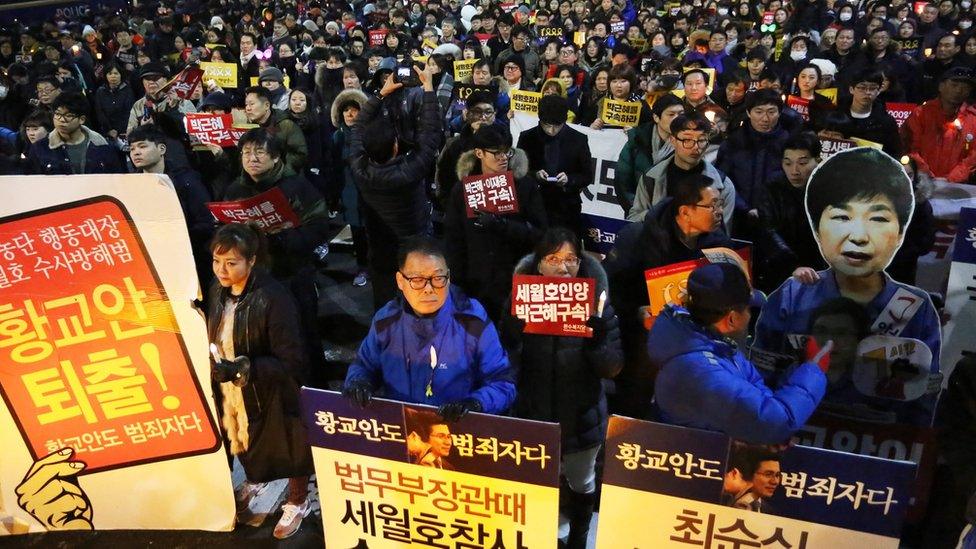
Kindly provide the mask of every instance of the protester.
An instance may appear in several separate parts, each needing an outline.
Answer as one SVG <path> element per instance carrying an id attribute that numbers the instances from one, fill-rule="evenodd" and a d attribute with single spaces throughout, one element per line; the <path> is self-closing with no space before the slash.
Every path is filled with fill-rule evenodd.
<path id="1" fill-rule="evenodd" d="M 57 96 L 51 105 L 54 125 L 54 130 L 31 146 L 28 156 L 29 173 L 46 175 L 65 174 L 99 174 L 124 172 L 118 152 L 102 135 L 84 126 L 88 119 L 89 109 L 88 101 L 82 95 L 71 93 L 65 93 Z"/>

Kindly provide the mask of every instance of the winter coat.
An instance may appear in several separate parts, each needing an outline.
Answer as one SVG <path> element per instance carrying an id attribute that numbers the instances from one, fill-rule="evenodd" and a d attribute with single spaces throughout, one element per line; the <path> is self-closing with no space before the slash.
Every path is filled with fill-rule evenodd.
<path id="1" fill-rule="evenodd" d="M 808 220 L 804 202 L 805 188 L 796 188 L 784 177 L 779 177 L 768 185 L 755 206 L 758 210 L 760 229 L 756 243 L 761 263 L 756 270 L 759 281 L 759 287 L 765 291 L 772 291 L 791 275 L 798 266 L 805 266 L 820 270 L 826 266 Z"/>
<path id="2" fill-rule="evenodd" d="M 259 482 L 311 474 L 313 470 L 311 456 L 300 418 L 299 388 L 307 380 L 306 361 L 296 308 L 289 291 L 259 267 L 253 270 L 243 292 L 238 298 L 234 313 L 233 344 L 235 356 L 247 356 L 251 365 L 247 383 L 241 389 L 247 424 L 246 434 L 247 450 L 238 456 L 250 481 Z M 207 317 L 209 341 L 219 342 L 221 321 L 230 290 L 214 282 L 209 291 L 209 313 Z M 231 429 L 225 430 L 233 446 L 238 435 Z M 222 391 L 214 390 L 221 401 Z"/>
<path id="3" fill-rule="evenodd" d="M 382 106 L 379 98 L 371 98 L 365 104 L 349 137 L 349 155 L 348 162 L 363 199 L 376 213 L 396 236 L 401 239 L 426 232 L 430 222 L 431 207 L 427 196 L 424 182 L 434 164 L 442 138 L 438 104 L 434 92 L 424 92 L 419 120 L 417 147 L 412 151 L 398 156 L 382 164 L 378 164 L 369 159 L 363 145 L 363 128 L 380 114 Z"/>
<path id="4" fill-rule="evenodd" d="M 520 332 L 522 324 L 509 314 L 508 305 L 502 321 L 502 341 L 508 353 L 517 382 L 518 394 L 515 407 L 515 415 L 520 418 L 560 423 L 562 436 L 561 450 L 563 455 L 599 446 L 605 437 L 608 414 L 601 379 L 613 378 L 622 369 L 623 361 L 619 331 L 612 306 L 607 302 L 602 317 L 608 320 L 608 329 L 601 339 L 528 334 Z M 595 297 L 608 289 L 606 274 L 596 259 L 583 253 L 578 277 L 596 279 Z M 515 274 L 540 274 L 533 261 L 534 253 L 522 259 L 516 267 Z"/>
<path id="5" fill-rule="evenodd" d="M 639 177 L 634 202 L 627 215 L 627 220 L 638 222 L 643 219 L 648 210 L 670 194 L 669 182 L 667 180 L 667 167 L 675 160 L 673 156 L 656 164 L 648 171 Z M 736 190 L 734 184 L 728 177 L 709 162 L 702 160 L 704 167 L 702 174 L 713 181 L 712 187 L 719 191 L 720 197 L 723 203 L 723 218 L 726 224 L 730 224 L 736 204 Z"/>
<path id="6" fill-rule="evenodd" d="M 507 60 L 514 55 L 521 55 L 524 61 L 525 70 L 523 72 L 523 84 L 536 82 L 542 76 L 540 72 L 540 56 L 530 48 L 528 46 L 520 52 L 516 52 L 512 46 L 511 46 L 498 54 L 494 64 L 494 74 L 503 74 L 503 68 Z"/>
<path id="7" fill-rule="evenodd" d="M 52 131 L 45 137 L 32 145 L 28 154 L 28 170 L 30 174 L 51 175 L 69 175 L 73 174 L 71 162 L 68 152 L 68 148 L 57 131 Z M 83 174 L 93 174 L 125 173 L 119 153 L 102 135 L 82 125 L 81 129 L 87 136 L 87 151 Z"/>
<path id="8" fill-rule="evenodd" d="M 479 400 L 483 413 L 504 414 L 515 400 L 515 389 L 507 356 L 501 345 L 497 332 L 480 303 L 467 297 L 460 289 L 451 285 L 444 305 L 431 317 L 418 317 L 401 296 L 389 302 L 375 314 L 369 331 L 347 372 L 345 384 L 360 380 L 367 380 L 374 389 L 382 388 L 384 398 L 436 406 L 466 398 Z M 432 346 L 437 357 L 437 368 L 431 368 Z M 432 389 L 429 396 L 426 389 L 429 383 Z"/>
<path id="9" fill-rule="evenodd" d="M 976 135 L 976 107 L 964 103 L 959 109 L 955 117 L 950 117 L 943 111 L 941 103 L 938 99 L 933 99 L 915 108 L 900 130 L 904 147 L 918 162 L 919 170 L 937 178 L 944 178 L 955 183 L 968 183 L 976 167 L 976 149 L 971 136 Z"/>
<path id="10" fill-rule="evenodd" d="M 106 134 L 111 130 L 115 130 L 120 135 L 124 135 L 127 131 L 128 116 L 135 101 L 132 89 L 123 81 L 119 86 L 113 89 L 106 84 L 100 87 L 95 94 L 95 106 L 96 120 L 102 132 Z"/>
<path id="11" fill-rule="evenodd" d="M 329 150 L 332 169 L 325 171 L 326 179 L 333 188 L 340 188 L 345 221 L 354 227 L 362 227 L 360 208 L 361 197 L 355 183 L 349 163 L 349 135 L 352 129 L 344 123 L 343 113 L 339 111 L 340 106 L 350 100 L 354 100 L 362 108 L 368 100 L 367 96 L 361 90 L 349 89 L 339 93 L 331 107 L 331 123 L 337 130 L 333 132 L 331 144 Z"/>
<path id="12" fill-rule="evenodd" d="M 694 322 L 685 309 L 669 305 L 657 319 L 648 336 L 647 347 L 652 364 L 660 369 L 655 382 L 654 397 L 663 422 L 677 425 L 721 432 L 750 444 L 776 444 L 786 442 L 792 434 L 804 425 L 824 396 L 827 383 L 826 377 L 816 364 L 808 362 L 801 364 L 788 372 L 781 386 L 774 391 L 766 386 L 757 370 L 738 349 L 735 343 Z"/>
<path id="13" fill-rule="evenodd" d="M 227 190 L 223 200 L 237 200 L 249 198 L 269 190 L 274 187 L 279 187 L 300 221 L 299 226 L 282 230 L 268 236 L 269 250 L 273 274 L 280 280 L 285 280 L 294 275 L 311 263 L 313 249 L 327 239 L 328 227 L 328 213 L 324 198 L 304 177 L 295 174 L 291 167 L 279 161 L 272 170 L 255 182 L 245 171 Z"/>
<path id="14" fill-rule="evenodd" d="M 452 191 L 445 209 L 444 227 L 446 255 L 455 282 L 485 306 L 492 318 L 496 318 L 511 288 L 511 274 L 518 260 L 530 251 L 547 226 L 548 222 L 542 196 L 534 180 L 527 176 L 528 162 L 523 151 L 515 148 L 515 154 L 509 162 L 509 168 L 513 173 L 519 209 L 517 213 L 499 216 L 499 227 L 477 227 L 475 220 L 467 217 L 462 185 L 456 185 Z M 459 182 L 469 175 L 480 174 L 480 163 L 473 150 L 463 153 L 456 168 Z"/>
<path id="15" fill-rule="evenodd" d="M 868 118 L 855 118 L 850 115 L 850 100 L 843 100 L 837 110 L 848 116 L 845 134 L 850 137 L 865 139 L 882 145 L 883 151 L 894 158 L 899 159 L 902 154 L 902 145 L 898 133 L 899 129 L 896 121 L 886 110 L 885 105 L 881 102 L 875 102 Z"/>
<path id="16" fill-rule="evenodd" d="M 329 119 L 328 114 L 308 113 L 308 117 L 304 118 L 287 110 L 284 112 L 288 118 L 298 126 L 302 133 L 308 154 L 302 172 L 306 177 L 323 196 L 327 196 L 326 179 L 325 174 L 333 169 L 330 158 L 325 154 L 329 148 L 327 144 L 330 137 L 328 133 Z"/>
<path id="17" fill-rule="evenodd" d="M 627 130 L 627 141 L 620 151 L 614 171 L 614 186 L 616 195 L 625 213 L 632 207 L 640 176 L 650 170 L 655 164 L 668 158 L 674 154 L 674 149 L 669 140 L 662 140 L 657 131 L 657 125 L 649 123 Z"/>
<path id="18" fill-rule="evenodd" d="M 757 207 L 758 200 L 766 185 L 773 180 L 783 175 L 782 164 L 783 147 L 790 134 L 778 125 L 770 132 L 763 133 L 756 131 L 748 121 L 739 129 L 731 133 L 719 149 L 716 161 L 716 167 L 729 176 L 735 187 L 735 209 L 742 214 Z"/>
<path id="19" fill-rule="evenodd" d="M 301 127 L 288 117 L 288 113 L 272 109 L 269 116 L 261 126 L 280 140 L 284 148 L 284 155 L 282 159 L 295 173 L 303 173 L 308 166 L 309 149 Z"/>
<path id="20" fill-rule="evenodd" d="M 549 225 L 554 226 L 564 226 L 581 235 L 581 192 L 593 182 L 594 172 L 587 136 L 566 124 L 555 137 L 550 137 L 538 125 L 522 132 L 518 140 L 518 147 L 527 154 L 529 165 L 529 177 L 534 178 L 539 186 Z M 540 170 L 546 170 L 551 178 L 562 171 L 568 176 L 568 182 L 563 186 L 538 178 L 534 175 Z M 546 155 L 547 144 L 553 141 L 558 143 L 559 153 L 552 166 L 548 166 Z"/>
<path id="21" fill-rule="evenodd" d="M 162 109 L 153 108 L 157 115 L 161 113 L 166 115 L 175 120 L 178 126 L 182 127 L 182 118 L 186 113 L 196 113 L 196 107 L 188 100 L 181 100 L 176 108 L 170 108 L 167 102 L 163 100 L 165 105 Z M 147 98 L 144 96 L 133 103 L 130 111 L 125 133 L 127 134 L 141 124 L 141 120 L 145 119 L 149 110 L 147 106 Z"/>

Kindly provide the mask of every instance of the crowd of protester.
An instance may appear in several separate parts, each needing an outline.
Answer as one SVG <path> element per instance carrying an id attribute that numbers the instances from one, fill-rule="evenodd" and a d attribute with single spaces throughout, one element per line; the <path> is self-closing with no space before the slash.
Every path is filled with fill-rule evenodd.
<path id="1" fill-rule="evenodd" d="M 598 455 L 609 412 L 724 431 L 721 407 L 702 407 L 694 385 L 673 362 L 688 352 L 723 355 L 736 373 L 719 381 L 718 395 L 748 384 L 750 404 L 733 434 L 749 442 L 782 443 L 829 397 L 824 352 L 812 349 L 781 385 L 760 378 L 733 342 L 744 344 L 751 327 L 752 289 L 800 291 L 831 275 L 807 217 L 806 188 L 824 153 L 821 140 L 868 140 L 905 170 L 913 185 L 914 214 L 897 226 L 904 240 L 882 279 L 914 286 L 917 260 L 932 248 L 936 223 L 927 199 L 932 180 L 976 184 L 976 109 L 970 103 L 976 82 L 976 13 L 970 0 L 909 3 L 904 0 L 787 0 L 726 1 L 540 0 L 500 3 L 496 0 L 277 0 L 152 0 L 115 12 L 92 9 L 86 17 L 0 27 L 0 175 L 153 173 L 169 175 L 183 210 L 205 299 L 210 335 L 224 357 L 214 364 L 214 385 L 231 452 L 240 456 L 249 478 L 237 501 L 245 507 L 266 479 L 291 478 L 276 537 L 293 535 L 308 513 L 309 454 L 253 429 L 258 417 L 298 434 L 296 390 L 322 362 L 315 271 L 337 229 L 349 225 L 356 262 L 352 285 L 371 286 L 376 317 L 344 382 L 344 394 L 365 406 L 373 394 L 439 406 L 442 417 L 453 421 L 473 411 L 560 422 L 563 432 L 564 514 L 568 547 L 584 547 L 596 496 Z M 509 312 L 513 273 L 591 277 L 610 300 L 588 322 L 593 338 L 528 335 Z M 594 183 L 594 163 L 586 135 L 568 124 L 619 133 L 600 114 L 609 100 L 641 102 L 639 124 L 628 130 L 614 170 L 612 190 L 628 221 L 607 256 L 585 251 L 581 191 Z M 976 487 L 971 431 L 976 392 L 961 366 L 944 399 L 950 443 L 929 516 L 928 543 L 945 544 L 963 528 L 965 503 Z M 646 269 L 702 257 L 702 248 L 735 247 L 733 238 L 753 243 L 752 282 L 721 268 L 696 272 L 689 283 L 690 309 L 667 309 L 648 336 Z M 244 199 L 280 188 L 302 223 L 266 234 L 250 226 L 216 225 L 207 202 Z M 512 173 L 519 209 L 515 214 L 467 213 L 461 182 L 466 176 Z M 194 112 L 232 115 L 244 132 L 236 147 L 191 142 L 183 118 Z M 168 82 L 201 61 L 236 65 L 236 86 L 205 78 L 184 98 Z M 541 91 L 536 127 L 513 136 L 513 91 Z M 281 411 L 255 411 L 240 387 L 249 383 L 279 400 Z M 434 337 L 450 371 L 427 379 L 425 354 Z M 771 348 L 790 331 L 767 318 L 758 335 Z M 888 102 L 917 104 L 902 126 L 886 110 Z M 456 82 L 454 62 L 474 59 L 469 75 Z M 893 410 L 899 421 L 918 424 L 913 411 Z M 461 102 L 455 90 L 464 83 L 477 88 Z M 851 301 L 855 316 L 876 294 Z"/>

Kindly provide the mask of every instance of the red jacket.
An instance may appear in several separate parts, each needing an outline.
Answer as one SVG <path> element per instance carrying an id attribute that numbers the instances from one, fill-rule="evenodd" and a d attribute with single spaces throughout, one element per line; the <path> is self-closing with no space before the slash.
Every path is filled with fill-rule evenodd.
<path id="1" fill-rule="evenodd" d="M 946 117 L 939 99 L 933 99 L 917 107 L 901 128 L 902 139 L 906 150 L 918 163 L 919 169 L 928 173 L 935 177 L 944 178 L 951 182 L 968 183 L 976 165 L 976 108 L 967 104 L 963 104 L 954 118 Z"/>

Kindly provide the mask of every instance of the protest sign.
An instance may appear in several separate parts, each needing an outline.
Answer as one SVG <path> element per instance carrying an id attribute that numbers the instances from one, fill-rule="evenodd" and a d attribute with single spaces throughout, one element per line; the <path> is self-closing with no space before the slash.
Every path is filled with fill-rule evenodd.
<path id="1" fill-rule="evenodd" d="M 932 191 L 929 200 L 935 219 L 935 242 L 930 251 L 918 259 L 917 265 L 916 284 L 929 292 L 941 292 L 945 291 L 957 236 L 960 214 L 963 208 L 976 208 L 976 186 L 950 183 L 942 179 L 932 180 Z M 951 367 L 955 361 L 947 361 L 946 365 Z"/>
<path id="2" fill-rule="evenodd" d="M 626 21 L 615 21 L 610 23 L 610 30 L 611 34 L 617 35 L 618 34 L 622 34 L 626 29 Z"/>
<path id="3" fill-rule="evenodd" d="M 231 201 L 206 203 L 208 208 L 216 220 L 221 223 L 231 223 L 256 222 L 263 230 L 271 232 L 297 227 L 301 224 L 298 216 L 279 187 L 275 186 L 267 191 L 246 199 Z"/>
<path id="4" fill-rule="evenodd" d="M 519 112 L 538 117 L 538 106 L 542 96 L 541 92 L 535 92 L 520 90 L 516 90 L 511 93 L 511 104 L 513 112 Z"/>
<path id="5" fill-rule="evenodd" d="M 435 408 L 373 398 L 364 410 L 335 392 L 302 388 L 302 409 L 315 463 L 326 547 L 399 547 L 413 543 L 439 547 L 456 547 L 462 535 L 475 547 L 556 547 L 560 442 L 559 425 L 474 413 L 448 425 L 436 413 Z"/>
<path id="6" fill-rule="evenodd" d="M 898 38 L 891 40 L 899 46 L 900 52 L 903 55 L 914 58 L 918 56 L 921 50 L 921 39 L 918 37 L 914 37 L 910 38 Z"/>
<path id="7" fill-rule="evenodd" d="M 573 42 L 578 47 L 582 48 L 586 41 L 586 33 L 577 31 L 573 33 Z"/>
<path id="8" fill-rule="evenodd" d="M 726 248 L 715 248 L 702 250 L 705 257 L 697 260 L 691 260 L 649 269 L 644 272 L 650 307 L 649 311 L 652 317 L 657 316 L 665 306 L 675 304 L 682 305 L 687 295 L 686 288 L 688 278 L 694 269 L 707 263 L 734 262 L 751 278 L 751 255 L 750 244 L 744 241 L 736 241 L 737 248 L 733 250 Z M 727 262 L 726 257 L 732 260 Z"/>
<path id="9" fill-rule="evenodd" d="M 944 344 L 942 348 L 942 363 L 947 377 L 957 363 L 964 355 L 973 356 L 976 351 L 976 342 L 972 334 L 972 327 L 976 325 L 976 208 L 965 207 L 961 210 L 949 275 L 945 310 L 950 319 L 944 329 Z"/>
<path id="10" fill-rule="evenodd" d="M 705 548 L 779 546 L 786 547 L 897 548 L 904 512 L 910 498 L 908 485 L 914 472 L 914 464 L 798 446 L 775 452 L 766 447 L 747 446 L 733 441 L 723 434 L 612 416 L 607 436 L 597 549 L 620 548 L 620 533 L 627 532 L 627 547 L 660 548 L 697 546 Z M 744 478 L 743 471 L 754 471 L 752 478 Z"/>
<path id="11" fill-rule="evenodd" d="M 809 106 L 810 100 L 802 98 L 801 96 L 789 95 L 786 101 L 786 106 L 798 112 L 806 123 L 810 120 Z"/>
<path id="12" fill-rule="evenodd" d="M 594 169 L 593 183 L 581 192 L 582 208 L 582 215 L 586 231 L 585 246 L 589 249 L 606 254 L 612 248 L 619 230 L 627 223 L 624 218 L 624 212 L 618 202 L 613 184 L 614 174 L 617 158 L 627 139 L 626 133 L 619 129 L 596 130 L 585 126 L 569 124 L 571 128 L 587 136 Z M 510 122 L 515 146 L 521 133 L 537 125 L 538 118 L 517 112 Z"/>
<path id="13" fill-rule="evenodd" d="M 215 83 L 222 88 L 237 88 L 238 84 L 238 75 L 237 70 L 238 66 L 234 63 L 201 62 L 200 67 L 203 71 L 203 76 L 204 80 L 214 80 Z"/>
<path id="14" fill-rule="evenodd" d="M 513 285 L 511 314 L 525 322 L 524 333 L 565 336 L 592 337 L 592 330 L 586 324 L 590 317 L 595 314 L 594 297 L 595 280 L 591 278 L 576 278 L 552 277 L 516 274 L 513 278 Z"/>
<path id="15" fill-rule="evenodd" d="M 479 60 L 475 59 L 470 59 L 468 60 L 458 60 L 454 61 L 454 80 L 458 82 L 467 77 L 471 76 L 473 69 L 473 65 Z"/>
<path id="16" fill-rule="evenodd" d="M 647 50 L 648 44 L 647 40 L 643 38 L 634 38 L 629 40 L 630 44 L 633 48 L 639 52 L 643 52 Z"/>
<path id="17" fill-rule="evenodd" d="M 466 106 L 467 98 L 476 91 L 480 91 L 490 94 L 493 98 L 497 96 L 497 92 L 492 90 L 491 86 L 485 85 L 479 85 L 463 83 L 456 83 L 453 92 L 453 96 L 454 102 L 462 107 Z"/>
<path id="18" fill-rule="evenodd" d="M 838 90 L 836 87 L 834 88 L 817 89 L 816 93 L 825 97 L 830 100 L 832 104 L 837 105 L 837 100 Z"/>
<path id="19" fill-rule="evenodd" d="M 187 113 L 184 118 L 184 125 L 191 142 L 197 149 L 199 145 L 213 144 L 223 147 L 235 147 L 242 136 L 248 129 L 235 127 L 232 114 Z"/>
<path id="20" fill-rule="evenodd" d="M 372 47 L 382 46 L 384 42 L 386 36 L 389 30 L 385 28 L 381 28 L 379 29 L 372 29 L 368 31 L 368 36 L 369 46 Z"/>
<path id="21" fill-rule="evenodd" d="M 913 103 L 903 103 L 887 102 L 885 105 L 887 111 L 895 120 L 899 128 L 904 124 L 915 109 L 917 105 Z"/>
<path id="22" fill-rule="evenodd" d="M 161 93 L 166 93 L 171 90 L 179 97 L 184 100 L 189 99 L 195 89 L 201 82 L 204 72 L 199 66 L 193 65 L 188 65 L 161 88 Z"/>
<path id="23" fill-rule="evenodd" d="M 187 231 L 175 190 L 167 178 L 152 175 L 78 176 L 0 177 L 9 195 L 0 207 L 0 379 L 0 444 L 4 449 L 0 480 L 6 531 L 35 532 L 65 528 L 95 529 L 126 528 L 231 530 L 234 520 L 234 505 L 229 474 L 211 398 L 206 329 L 201 314 L 190 305 L 199 292 Z M 119 487 L 153 505 L 119 505 Z M 48 484 L 43 478 L 56 472 L 60 482 Z M 72 474 L 61 469 L 75 463 Z"/>
<path id="24" fill-rule="evenodd" d="M 641 108 L 642 103 L 638 101 L 633 102 L 616 100 L 608 97 L 603 100 L 600 116 L 602 121 L 609 126 L 623 127 L 627 128 L 637 126 L 640 118 Z"/>
<path id="25" fill-rule="evenodd" d="M 551 37 L 562 38 L 564 35 L 565 31 L 562 27 L 554 26 L 556 27 L 549 26 L 551 27 L 542 27 L 537 29 L 537 34 L 539 38 L 547 38 Z"/>
<path id="26" fill-rule="evenodd" d="M 820 137 L 822 148 L 821 158 L 825 159 L 841 151 L 856 147 L 857 146 L 854 141 L 843 139 L 834 139 L 832 138 Z"/>
<path id="27" fill-rule="evenodd" d="M 474 37 L 479 41 L 482 47 L 486 46 L 488 42 L 493 36 L 491 33 L 474 33 Z"/>
<path id="28" fill-rule="evenodd" d="M 467 218 L 475 218 L 478 212 L 483 212 L 495 214 L 510 214 L 519 212 L 518 198 L 515 189 L 513 173 L 508 171 L 500 174 L 482 175 L 469 176 L 462 179 L 462 188 L 464 196 Z"/>

